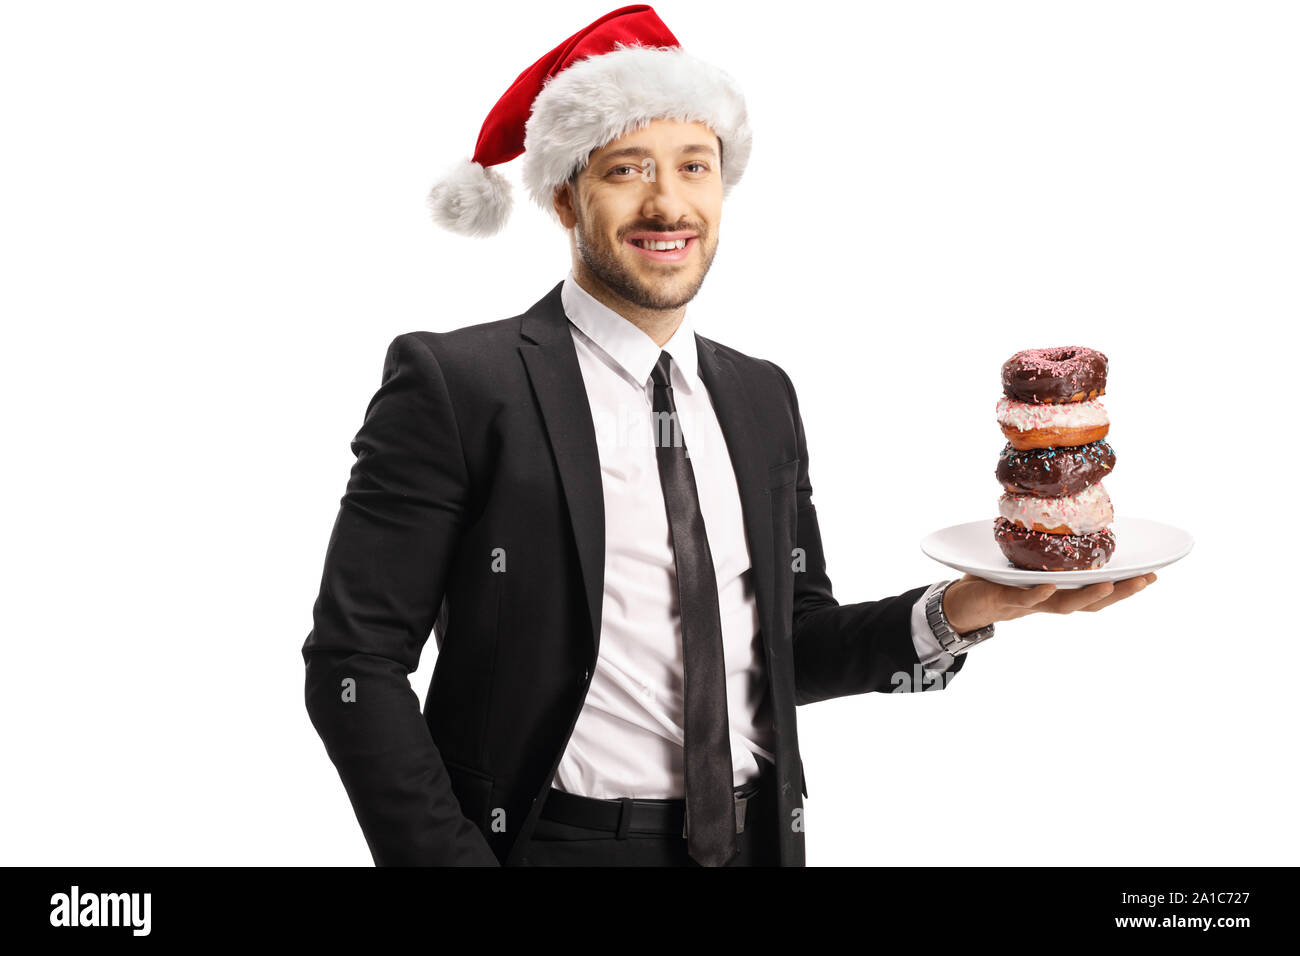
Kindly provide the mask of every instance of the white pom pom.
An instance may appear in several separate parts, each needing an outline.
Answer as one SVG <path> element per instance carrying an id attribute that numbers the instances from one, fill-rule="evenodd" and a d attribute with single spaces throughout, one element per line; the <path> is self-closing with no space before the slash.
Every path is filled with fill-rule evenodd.
<path id="1" fill-rule="evenodd" d="M 468 158 L 459 162 L 429 191 L 428 202 L 433 220 L 441 227 L 460 234 L 475 237 L 488 237 L 500 231 L 508 220 L 513 202 L 509 183 L 495 167 L 484 167 Z"/>

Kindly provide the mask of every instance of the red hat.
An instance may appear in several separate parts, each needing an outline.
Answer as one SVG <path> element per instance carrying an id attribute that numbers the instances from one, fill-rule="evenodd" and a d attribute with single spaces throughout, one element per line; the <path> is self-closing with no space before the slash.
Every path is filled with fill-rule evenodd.
<path id="1" fill-rule="evenodd" d="M 742 176 L 753 144 L 743 95 L 730 75 L 682 51 L 677 40 L 648 4 L 617 8 L 570 37 L 519 75 L 486 117 L 472 158 L 457 162 L 431 190 L 428 202 L 436 224 L 467 236 L 490 236 L 502 230 L 512 208 L 510 184 L 495 167 L 525 153 L 522 177 L 531 199 L 558 221 L 553 205 L 553 191 L 586 165 L 591 152 L 659 118 L 704 123 L 720 138 L 724 199 Z"/>

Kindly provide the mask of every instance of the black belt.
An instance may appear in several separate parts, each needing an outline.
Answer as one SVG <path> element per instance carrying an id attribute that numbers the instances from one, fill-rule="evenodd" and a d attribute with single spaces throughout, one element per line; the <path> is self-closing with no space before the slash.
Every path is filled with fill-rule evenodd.
<path id="1" fill-rule="evenodd" d="M 551 787 L 540 815 L 553 821 L 576 826 L 613 832 L 622 840 L 630 834 L 679 834 L 685 838 L 685 798 L 668 799 L 626 798 L 606 799 L 592 798 L 573 794 Z M 771 771 L 775 767 L 761 759 L 763 766 L 759 776 L 742 786 L 733 789 L 737 834 L 744 831 L 746 805 L 770 785 Z"/>

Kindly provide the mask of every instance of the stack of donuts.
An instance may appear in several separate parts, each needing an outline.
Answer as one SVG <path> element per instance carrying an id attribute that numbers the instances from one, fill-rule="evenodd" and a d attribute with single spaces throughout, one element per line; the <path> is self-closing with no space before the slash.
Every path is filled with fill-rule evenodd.
<path id="1" fill-rule="evenodd" d="M 1105 393 L 1109 359 L 1094 349 L 1075 346 L 1024 350 L 1015 354 L 1001 366 L 1003 395 L 997 403 L 997 421 L 1008 441 L 999 457 L 995 475 L 1004 488 L 994 529 L 997 544 L 1012 566 L 1026 570 L 1061 571 L 1101 568 L 1115 552 L 1112 504 L 1101 480 L 1113 470 L 1116 455 L 1105 439 L 1110 427 L 1107 413 L 1098 398 Z"/>

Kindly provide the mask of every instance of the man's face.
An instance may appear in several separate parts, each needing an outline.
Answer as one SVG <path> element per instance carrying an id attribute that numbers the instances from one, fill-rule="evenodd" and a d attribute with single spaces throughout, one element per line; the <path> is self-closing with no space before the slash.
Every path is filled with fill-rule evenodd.
<path id="1" fill-rule="evenodd" d="M 574 248 L 589 271 L 615 294 L 642 308 L 664 310 L 680 308 L 695 297 L 710 267 L 717 247 L 722 205 L 721 143 L 706 124 L 658 120 L 593 152 L 576 185 L 577 203 L 570 204 L 562 189 L 557 196 L 557 209 L 565 226 L 573 229 Z M 639 241 L 685 239 L 684 248 L 659 251 L 637 247 Z"/>

